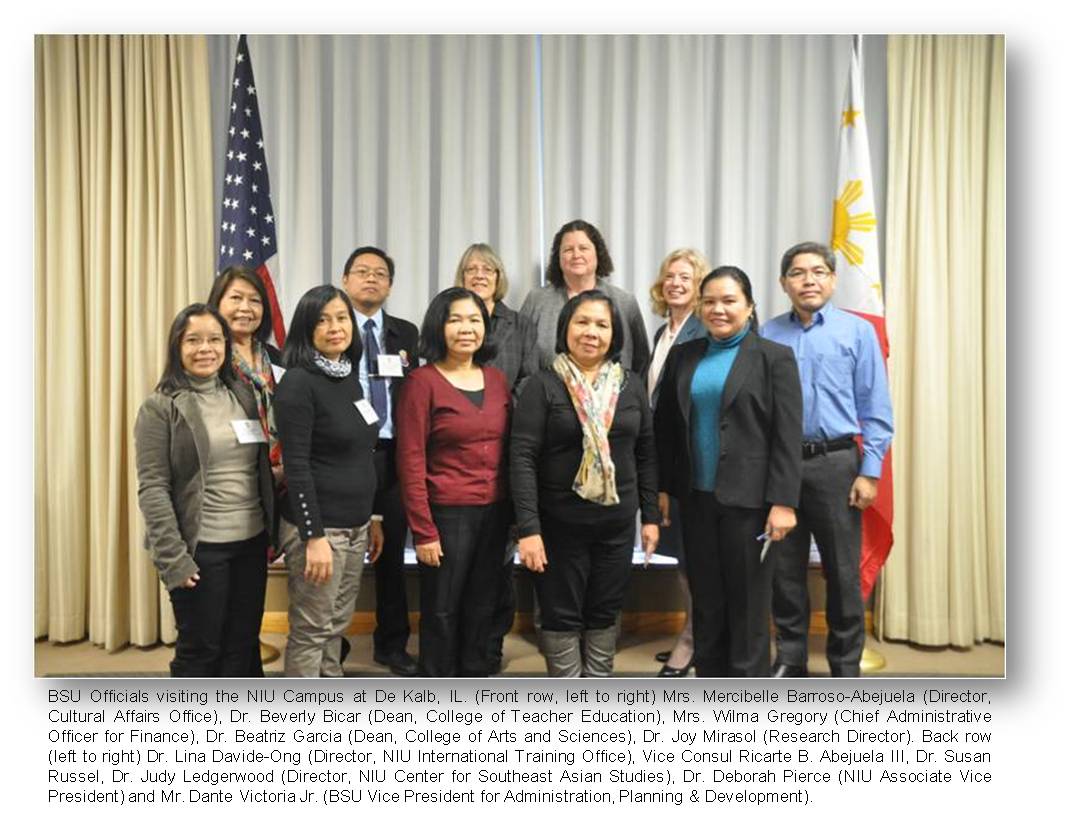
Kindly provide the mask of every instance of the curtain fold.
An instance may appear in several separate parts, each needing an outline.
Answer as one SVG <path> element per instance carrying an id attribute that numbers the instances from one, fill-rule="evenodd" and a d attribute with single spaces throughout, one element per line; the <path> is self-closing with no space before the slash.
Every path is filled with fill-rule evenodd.
<path id="1" fill-rule="evenodd" d="M 701 248 L 713 264 L 737 264 L 750 275 L 762 321 L 790 307 L 777 282 L 780 254 L 802 239 L 827 240 L 830 233 L 840 100 L 849 62 L 849 36 L 676 36 L 543 36 L 543 59 L 545 142 L 546 246 L 561 223 L 579 216 L 595 223 L 605 236 L 616 266 L 612 282 L 635 292 L 646 309 L 646 293 L 667 251 L 678 246 Z M 651 331 L 661 320 L 648 316 Z M 881 107 L 883 94 L 873 104 Z"/>
<path id="2" fill-rule="evenodd" d="M 896 506 L 895 547 L 886 566 L 878 613 L 879 635 L 930 645 L 968 646 L 980 640 L 1004 640 L 1005 349 L 1004 80 L 1004 39 L 998 36 L 897 36 L 888 39 L 889 158 L 886 239 L 887 313 L 891 351 L 890 374 L 897 430 L 894 451 Z"/>
<path id="3" fill-rule="evenodd" d="M 36 350 L 36 634 L 57 642 L 88 638 L 110 650 L 129 642 L 145 646 L 170 635 L 170 609 L 144 549 L 136 496 L 132 428 L 137 409 L 153 387 L 163 366 L 167 328 L 179 308 L 206 295 L 213 275 L 212 192 L 208 63 L 204 37 L 132 36 L 39 36 L 36 40 L 36 196 L 35 278 L 39 326 L 46 330 Z"/>
<path id="4" fill-rule="evenodd" d="M 373 244 L 384 248 L 396 261 L 397 280 L 387 311 L 419 323 L 431 296 L 453 282 L 457 261 L 467 244 L 484 240 L 497 248 L 513 281 L 525 284 L 507 295 L 507 303 L 519 308 L 539 251 L 537 109 L 534 73 L 534 36 L 302 36 L 250 35 L 248 42 L 257 85 L 279 242 L 278 285 L 283 311 L 288 318 L 301 295 L 316 284 L 340 282 L 342 265 L 355 246 Z M 233 65 L 234 39 L 219 37 L 210 43 L 215 81 L 228 76 Z M 223 121 L 219 118 L 214 134 L 221 139 Z M 222 185 L 217 167 L 216 191 Z"/>

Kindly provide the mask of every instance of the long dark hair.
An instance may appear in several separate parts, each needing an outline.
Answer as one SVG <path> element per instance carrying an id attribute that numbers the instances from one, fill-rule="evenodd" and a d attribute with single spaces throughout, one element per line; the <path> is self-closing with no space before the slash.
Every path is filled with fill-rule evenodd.
<path id="1" fill-rule="evenodd" d="M 259 275 L 251 268 L 244 266 L 228 266 L 215 279 L 207 301 L 208 305 L 218 311 L 222 298 L 235 279 L 240 279 L 250 285 L 256 290 L 261 301 L 263 312 L 261 322 L 253 336 L 262 343 L 267 343 L 273 332 L 273 314 L 271 304 L 264 284 Z"/>
<path id="2" fill-rule="evenodd" d="M 180 311 L 172 322 L 168 336 L 167 356 L 164 370 L 154 389 L 166 395 L 172 395 L 180 390 L 189 389 L 191 385 L 187 374 L 182 365 L 181 347 L 184 334 L 192 317 L 210 315 L 218 322 L 222 330 L 225 342 L 224 358 L 218 373 L 219 379 L 230 387 L 233 377 L 233 372 L 229 364 L 231 360 L 232 344 L 229 327 L 216 309 L 204 303 L 193 303 Z"/>
<path id="3" fill-rule="evenodd" d="M 447 353 L 447 347 L 445 339 L 445 325 L 450 313 L 450 307 L 453 302 L 461 300 L 471 300 L 479 309 L 484 322 L 485 332 L 482 345 L 474 353 L 473 358 L 474 364 L 481 365 L 493 358 L 496 346 L 490 341 L 490 318 L 483 300 L 471 291 L 461 287 L 450 287 L 437 294 L 432 300 L 423 318 L 420 334 L 418 355 L 430 364 L 445 360 Z"/>
<path id="4" fill-rule="evenodd" d="M 749 330 L 755 332 L 759 330 L 758 310 L 753 297 L 751 283 L 747 274 L 736 266 L 719 266 L 706 275 L 701 282 L 699 289 L 699 298 L 702 299 L 702 291 L 709 282 L 719 278 L 730 278 L 738 284 L 745 298 L 748 305 L 752 307 L 752 312 L 749 322 Z"/>
<path id="5" fill-rule="evenodd" d="M 560 311 L 557 323 L 555 353 L 569 353 L 567 342 L 569 322 L 581 304 L 591 301 L 604 302 L 610 308 L 612 336 L 606 359 L 615 362 L 619 361 L 624 342 L 623 324 L 620 313 L 612 300 L 607 294 L 597 289 L 580 293 L 570 298 Z"/>
<path id="6" fill-rule="evenodd" d="M 561 268 L 559 258 L 561 245 L 564 235 L 571 232 L 581 231 L 590 239 L 595 249 L 597 258 L 596 277 L 601 278 L 609 276 L 613 270 L 613 263 L 605 242 L 599 230 L 592 224 L 584 220 L 578 219 L 565 223 L 554 236 L 546 271 L 546 280 L 556 287 L 564 286 L 564 275 Z"/>
<path id="7" fill-rule="evenodd" d="M 301 367 L 314 371 L 318 369 L 314 360 L 316 349 L 313 342 L 313 336 L 323 310 L 327 304 L 336 298 L 341 299 L 348 309 L 352 325 L 352 336 L 350 345 L 344 352 L 355 368 L 363 355 L 359 328 L 353 307 L 346 293 L 334 286 L 325 284 L 312 288 L 303 295 L 296 306 L 283 350 L 283 363 L 286 368 Z"/>

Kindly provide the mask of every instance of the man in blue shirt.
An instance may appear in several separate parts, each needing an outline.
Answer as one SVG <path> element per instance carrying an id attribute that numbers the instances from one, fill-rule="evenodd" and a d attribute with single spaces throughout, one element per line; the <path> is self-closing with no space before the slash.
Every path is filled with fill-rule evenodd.
<path id="1" fill-rule="evenodd" d="M 775 565 L 772 609 L 776 628 L 777 655 L 771 674 L 775 677 L 802 677 L 807 675 L 807 642 L 810 614 L 806 577 L 811 535 L 815 536 L 826 581 L 827 657 L 833 677 L 857 677 L 864 643 L 864 610 L 860 582 L 861 514 L 875 500 L 883 459 L 893 436 L 892 413 L 884 362 L 875 331 L 868 321 L 829 304 L 836 287 L 835 256 L 825 245 L 809 242 L 793 246 L 782 257 L 780 282 L 794 309 L 765 323 L 760 335 L 794 349 L 803 389 L 803 471 L 797 527 L 782 543 L 774 545 Z M 855 442 L 855 436 L 863 438 L 861 454 Z"/>

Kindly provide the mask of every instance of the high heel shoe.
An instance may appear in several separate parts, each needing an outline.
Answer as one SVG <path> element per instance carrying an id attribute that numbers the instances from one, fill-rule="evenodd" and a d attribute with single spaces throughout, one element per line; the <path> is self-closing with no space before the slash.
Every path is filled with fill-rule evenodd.
<path id="1" fill-rule="evenodd" d="M 658 662 L 664 664 L 667 662 L 671 654 L 671 650 L 667 650 L 656 653 L 653 658 Z"/>
<path id="2" fill-rule="evenodd" d="M 664 664 L 656 677 L 663 678 L 679 678 L 686 677 L 692 668 L 694 664 L 690 661 L 682 668 L 677 668 Z"/>

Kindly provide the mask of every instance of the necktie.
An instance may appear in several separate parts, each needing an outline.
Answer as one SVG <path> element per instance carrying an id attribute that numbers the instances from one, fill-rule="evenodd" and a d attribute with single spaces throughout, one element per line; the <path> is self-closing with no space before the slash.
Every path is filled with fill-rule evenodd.
<path id="1" fill-rule="evenodd" d="M 368 319 L 364 324 L 364 346 L 371 404 L 380 420 L 381 429 L 387 420 L 387 400 L 386 385 L 383 379 L 378 378 L 378 361 L 379 349 L 375 333 L 375 325 L 373 319 Z"/>

